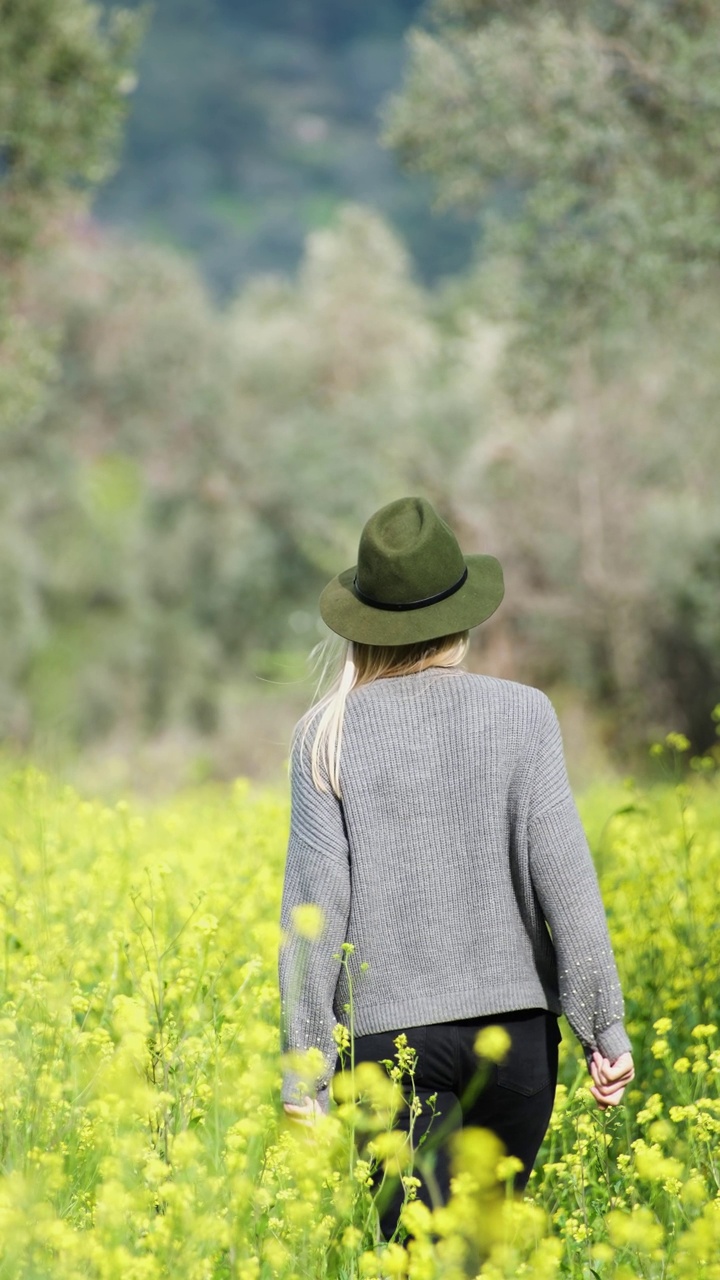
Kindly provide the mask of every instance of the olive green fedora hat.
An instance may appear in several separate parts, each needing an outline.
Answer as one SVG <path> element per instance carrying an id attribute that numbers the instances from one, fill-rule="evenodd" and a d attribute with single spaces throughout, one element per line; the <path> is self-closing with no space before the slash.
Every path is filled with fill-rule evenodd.
<path id="1" fill-rule="evenodd" d="M 319 603 L 321 616 L 330 629 L 346 639 L 372 645 L 394 645 L 418 642 L 470 629 L 488 618 L 498 607 L 504 595 L 503 573 L 497 558 L 487 554 L 463 555 L 451 529 L 425 498 L 408 496 L 386 504 L 369 518 L 360 535 L 357 564 L 337 575 L 322 591 Z"/>

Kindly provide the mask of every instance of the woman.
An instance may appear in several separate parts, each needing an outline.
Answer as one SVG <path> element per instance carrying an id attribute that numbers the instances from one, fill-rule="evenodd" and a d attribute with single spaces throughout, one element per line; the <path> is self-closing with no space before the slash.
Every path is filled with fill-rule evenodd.
<path id="1" fill-rule="evenodd" d="M 282 1050 L 320 1049 L 326 1068 L 313 1082 L 286 1070 L 282 1090 L 285 1111 L 302 1120 L 328 1110 L 330 1082 L 339 1067 L 333 1025 L 349 1026 L 347 973 L 339 958 L 343 941 L 354 944 L 347 960 L 353 991 L 355 1061 L 392 1058 L 401 1030 L 418 1054 L 414 1085 L 423 1108 L 414 1123 L 414 1141 L 442 1125 L 443 1142 L 435 1147 L 434 1190 L 447 1200 L 451 1172 L 444 1138 L 463 1124 L 492 1128 L 522 1165 L 514 1184 L 524 1190 L 551 1117 L 557 1080 L 558 1016 L 563 1012 L 582 1046 L 593 1082 L 591 1091 L 601 1109 L 618 1102 L 634 1072 L 621 992 L 596 873 L 568 782 L 558 721 L 548 697 L 534 687 L 464 671 L 469 630 L 495 612 L 504 594 L 502 568 L 492 555 L 463 555 L 452 531 L 424 498 L 403 498 L 379 509 L 361 531 L 357 565 L 336 576 L 321 593 L 320 612 L 327 625 L 348 642 L 336 686 L 298 723 L 291 752 L 291 824 L 281 911 L 283 940 L 279 955 Z M 510 1048 L 479 1090 L 470 1087 L 480 1065 L 473 1048 L 479 1029 L 500 1024 L 510 1036 Z M 312 945 L 292 931 L 293 909 L 307 902 L 321 906 L 325 928 Z M 380 1226 L 386 1239 L 394 1233 L 404 1194 L 395 1179 L 395 1196 L 382 1207 Z M 423 1182 L 417 1196 L 432 1206 L 431 1187 Z M 436 1119 L 426 1101 L 436 1092 Z M 406 1108 L 397 1125 L 410 1123 Z"/>

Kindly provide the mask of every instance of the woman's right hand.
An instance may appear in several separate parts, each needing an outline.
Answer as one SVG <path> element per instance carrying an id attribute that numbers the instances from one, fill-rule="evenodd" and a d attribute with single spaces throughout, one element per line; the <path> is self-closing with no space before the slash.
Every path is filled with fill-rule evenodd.
<path id="1" fill-rule="evenodd" d="M 590 1090 L 601 1109 L 605 1110 L 609 1106 L 619 1104 L 626 1086 L 634 1077 L 634 1066 L 631 1053 L 625 1051 L 612 1064 L 595 1049 L 589 1064 L 594 1083 Z"/>

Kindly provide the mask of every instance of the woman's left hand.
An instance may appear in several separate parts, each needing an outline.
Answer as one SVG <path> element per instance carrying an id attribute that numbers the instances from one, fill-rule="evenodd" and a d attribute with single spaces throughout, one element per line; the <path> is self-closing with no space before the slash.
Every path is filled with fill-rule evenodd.
<path id="1" fill-rule="evenodd" d="M 601 1110 L 606 1110 L 609 1106 L 618 1104 L 622 1098 L 626 1085 L 635 1077 L 632 1054 L 628 1052 L 622 1054 L 612 1063 L 595 1049 L 590 1062 L 590 1070 L 594 1083 L 590 1090 Z"/>
<path id="2" fill-rule="evenodd" d="M 305 1095 L 302 1105 L 287 1103 L 283 1104 L 285 1112 L 298 1122 L 304 1125 L 309 1125 L 313 1124 L 316 1117 L 324 1114 L 321 1109 L 317 1100 Z"/>

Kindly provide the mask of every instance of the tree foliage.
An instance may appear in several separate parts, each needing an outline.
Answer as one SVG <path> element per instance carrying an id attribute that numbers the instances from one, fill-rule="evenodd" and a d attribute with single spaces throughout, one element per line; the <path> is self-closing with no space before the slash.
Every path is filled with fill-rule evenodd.
<path id="1" fill-rule="evenodd" d="M 15 420 L 37 402 L 52 367 L 48 337 L 32 329 L 23 299 L 24 263 L 70 198 L 102 180 L 110 172 L 116 151 L 126 95 L 132 85 L 129 61 L 139 29 L 137 19 L 121 10 L 111 13 L 107 21 L 101 23 L 99 9 L 83 0 L 0 0 L 0 277 L 0 423 Z"/>
<path id="2" fill-rule="evenodd" d="M 407 79 L 389 114 L 388 138 L 411 167 L 434 176 L 442 203 L 482 211 L 492 191 L 503 193 L 503 209 L 487 218 L 488 247 L 522 261 L 523 290 L 517 313 L 544 351 L 595 340 L 598 330 L 636 322 L 645 310 L 660 311 L 670 296 L 702 285 L 720 266 L 720 85 L 717 75 L 717 51 L 720 44 L 720 9 L 701 0 L 640 0 L 639 4 L 620 0 L 521 0 L 501 5 L 480 0 L 436 0 L 433 28 L 412 31 Z"/>
<path id="3" fill-rule="evenodd" d="M 675 308 L 671 325 L 645 324 L 600 394 L 593 378 L 576 382 L 572 406 L 529 415 L 509 399 L 498 376 L 511 332 L 489 321 L 463 282 L 432 293 L 415 284 L 404 247 L 377 215 L 350 205 L 333 226 L 311 236 L 298 278 L 265 277 L 249 286 L 223 311 L 211 302 L 194 269 L 171 252 L 116 241 L 89 224 L 32 269 L 27 299 L 59 336 L 60 376 L 36 426 L 17 425 L 5 437 L 4 506 L 0 528 L 0 707 L 5 728 L 24 741 L 58 729 L 78 743 L 183 730 L 223 738 L 242 703 L 242 682 L 268 668 L 268 654 L 309 649 L 319 636 L 316 598 L 325 581 L 355 560 L 358 532 L 372 510 L 401 493 L 424 492 L 458 531 L 463 547 L 498 554 L 506 570 L 507 594 L 502 610 L 476 635 L 482 668 L 549 687 L 568 682 L 617 716 L 616 740 L 626 745 L 667 724 L 704 733 L 720 676 L 714 476 L 720 464 L 713 412 L 714 370 L 720 360 L 720 318 L 699 297 Z"/>
<path id="4" fill-rule="evenodd" d="M 520 423 L 535 422 L 532 440 L 513 441 L 496 478 L 507 499 L 507 546 L 518 584 L 530 585 L 528 631 L 554 668 L 586 683 L 628 723 L 672 711 L 700 736 L 720 689 L 717 522 L 706 467 L 717 467 L 712 401 L 717 401 L 720 255 L 720 88 L 716 71 L 720 9 L 704 2 L 600 0 L 436 0 L 426 25 L 410 35 L 410 63 L 403 90 L 388 107 L 386 137 L 409 166 L 433 177 L 441 204 L 479 213 L 486 231 L 475 299 L 503 322 L 508 338 L 502 377 Z"/>
<path id="5" fill-rule="evenodd" d="M 219 713 L 223 680 L 256 649 L 277 646 L 315 629 L 307 604 L 333 563 L 329 547 L 346 527 L 348 548 L 366 508 L 396 492 L 404 449 L 392 434 L 409 429 L 409 403 L 435 357 L 433 335 L 400 245 L 380 220 L 351 208 L 335 232 L 316 233 L 297 284 L 275 280 L 256 283 L 224 314 L 213 308 L 193 270 L 166 251 L 115 244 L 88 232 L 36 270 L 31 297 L 60 335 L 62 374 L 38 427 L 14 432 L 6 478 L 13 545 L 2 565 L 7 582 L 3 696 L 7 721 L 24 734 L 42 709 L 83 739 L 126 721 L 142 732 L 170 723 L 211 727 Z M 390 444 L 381 469 L 377 459 Z"/>

